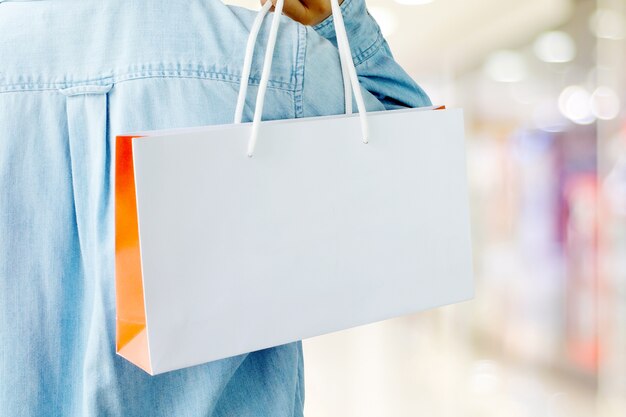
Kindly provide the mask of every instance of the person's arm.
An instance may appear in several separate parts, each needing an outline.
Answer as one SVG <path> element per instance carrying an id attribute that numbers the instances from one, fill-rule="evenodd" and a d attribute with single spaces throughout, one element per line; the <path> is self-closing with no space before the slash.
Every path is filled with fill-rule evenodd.
<path id="1" fill-rule="evenodd" d="M 429 97 L 395 61 L 377 23 L 367 12 L 365 0 L 346 0 L 341 3 L 341 8 L 356 70 L 362 88 L 367 91 L 364 96 L 369 111 L 407 107 L 419 107 L 431 105 Z M 302 70 L 304 76 L 302 93 L 297 96 L 296 112 L 298 117 L 340 113 L 343 111 L 343 92 L 334 23 L 331 13 L 330 0 L 285 0 L 283 12 L 293 19 L 312 28 L 307 30 L 304 64 Z"/>
<path id="2" fill-rule="evenodd" d="M 388 109 L 403 107 L 419 107 L 432 105 L 429 97 L 401 67 L 394 59 L 377 23 L 369 14 L 366 9 L 365 0 L 345 0 L 341 5 L 342 11 L 354 62 L 361 86 L 369 92 Z M 332 15 L 313 27 L 316 32 L 336 45 L 335 29 Z M 308 52 L 313 60 L 316 52 L 314 48 L 307 48 Z M 319 3 L 325 2 L 329 4 L 329 0 L 315 0 Z"/>

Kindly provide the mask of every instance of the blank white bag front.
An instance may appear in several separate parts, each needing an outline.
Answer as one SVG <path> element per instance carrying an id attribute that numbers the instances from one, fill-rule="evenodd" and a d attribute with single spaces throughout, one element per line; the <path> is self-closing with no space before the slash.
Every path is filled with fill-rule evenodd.
<path id="1" fill-rule="evenodd" d="M 370 144 L 361 143 L 358 115 L 263 122 L 254 158 L 245 157 L 251 124 L 225 126 L 133 140 L 135 180 L 149 354 L 152 371 L 156 374 L 471 298 L 473 294 L 468 198 L 462 113 L 458 110 L 421 111 L 417 109 L 369 113 Z"/>

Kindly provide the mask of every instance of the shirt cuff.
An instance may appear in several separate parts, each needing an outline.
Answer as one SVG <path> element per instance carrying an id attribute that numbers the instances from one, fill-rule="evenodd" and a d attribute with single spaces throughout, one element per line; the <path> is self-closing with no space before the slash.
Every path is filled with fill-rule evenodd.
<path id="1" fill-rule="evenodd" d="M 352 55 L 355 65 L 358 65 L 376 53 L 384 41 L 379 26 L 366 9 L 365 0 L 346 0 L 340 5 L 344 21 Z M 334 21 L 332 15 L 312 28 L 319 34 L 330 41 L 336 46 L 337 45 Z"/>

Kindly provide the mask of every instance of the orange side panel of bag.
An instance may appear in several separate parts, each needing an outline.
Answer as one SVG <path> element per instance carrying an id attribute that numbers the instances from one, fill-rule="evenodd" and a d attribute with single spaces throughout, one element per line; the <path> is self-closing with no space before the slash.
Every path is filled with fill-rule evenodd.
<path id="1" fill-rule="evenodd" d="M 149 359 L 141 263 L 140 246 L 133 161 L 132 136 L 117 136 L 116 141 L 115 211 L 116 314 L 116 351 L 121 355 L 148 372 L 151 372 Z"/>

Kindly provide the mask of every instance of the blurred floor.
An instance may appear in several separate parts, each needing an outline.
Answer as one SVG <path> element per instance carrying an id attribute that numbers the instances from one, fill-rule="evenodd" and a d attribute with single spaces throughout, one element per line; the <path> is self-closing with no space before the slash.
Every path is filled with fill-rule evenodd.
<path id="1" fill-rule="evenodd" d="M 493 416 L 530 417 L 595 417 L 595 387 L 587 381 L 562 374 L 560 371 L 526 363 L 504 355 L 500 352 L 472 347 L 468 336 L 452 331 L 455 316 L 468 309 L 470 302 L 460 307 L 450 307 L 371 325 L 308 340 L 304 343 L 306 388 L 305 416 L 310 417 L 345 417 L 418 416 L 441 417 L 464 416 L 489 417 Z"/>

